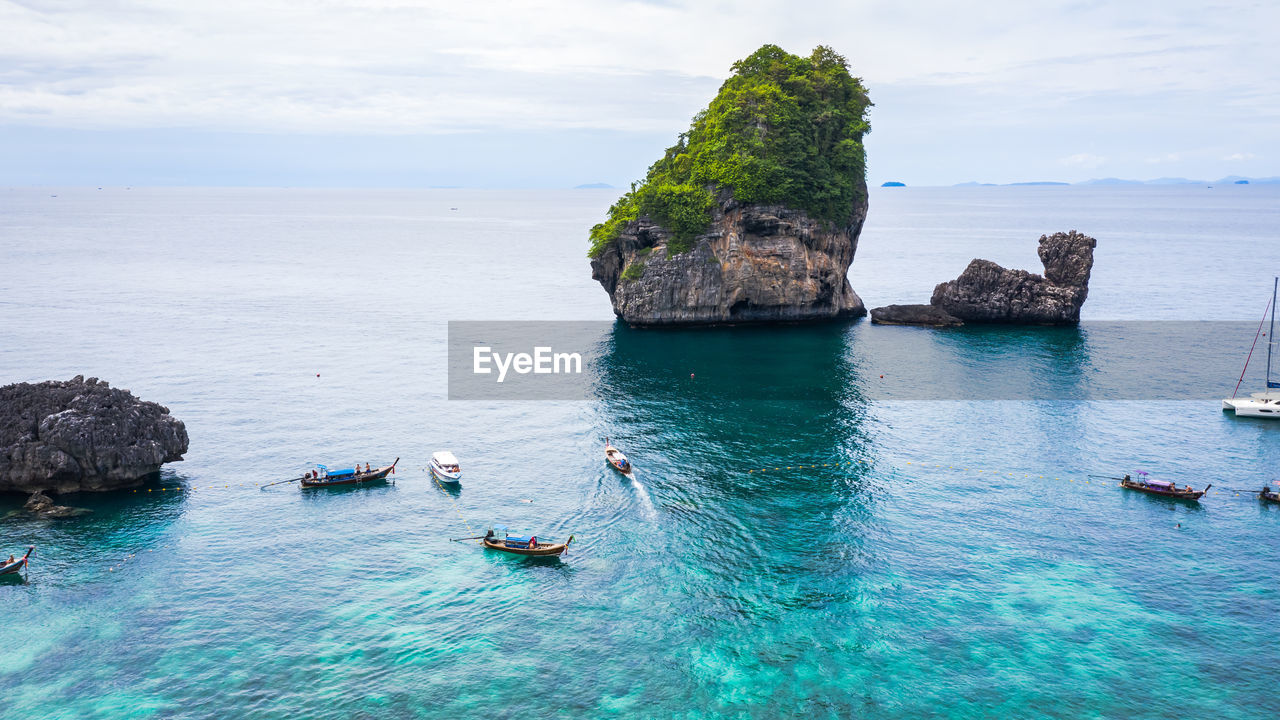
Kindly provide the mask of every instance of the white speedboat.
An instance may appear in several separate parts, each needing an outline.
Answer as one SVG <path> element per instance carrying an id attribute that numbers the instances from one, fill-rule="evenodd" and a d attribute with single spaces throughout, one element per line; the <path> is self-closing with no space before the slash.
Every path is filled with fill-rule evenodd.
<path id="1" fill-rule="evenodd" d="M 460 481 L 461 473 L 457 458 L 450 451 L 439 451 L 432 454 L 429 464 L 430 471 L 434 477 L 443 482 L 456 483 Z"/>
<path id="2" fill-rule="evenodd" d="M 1277 293 L 1280 289 L 1280 276 L 1273 283 L 1273 297 L 1270 304 L 1270 330 L 1266 337 L 1267 350 L 1266 391 L 1253 393 L 1247 397 L 1233 396 L 1222 401 L 1223 410 L 1230 410 L 1240 417 L 1252 417 L 1280 419 L 1280 381 L 1271 380 L 1271 369 L 1273 350 L 1276 345 L 1274 338 L 1276 301 Z M 1242 381 L 1258 339 L 1261 335 L 1262 326 L 1260 322 L 1257 334 L 1241 375 Z M 1238 392 L 1240 383 L 1235 387 Z"/>

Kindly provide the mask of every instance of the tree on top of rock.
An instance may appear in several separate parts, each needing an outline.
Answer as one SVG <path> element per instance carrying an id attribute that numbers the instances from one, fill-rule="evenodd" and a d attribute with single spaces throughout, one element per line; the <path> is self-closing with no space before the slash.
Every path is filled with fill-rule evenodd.
<path id="1" fill-rule="evenodd" d="M 733 72 L 706 109 L 696 115 L 689 130 L 651 166 L 643 182 L 637 183 L 610 208 L 607 220 L 591 229 L 591 257 L 597 257 L 627 224 L 644 214 L 673 234 L 668 250 L 681 253 L 691 248 L 694 238 L 708 228 L 719 190 L 731 191 L 734 199 L 742 203 L 783 205 L 835 224 L 848 223 L 856 201 L 865 190 L 865 153 L 861 137 L 870 130 L 865 113 L 871 104 L 860 80 L 850 75 L 846 59 L 828 47 L 818 46 L 808 58 L 791 54 L 774 45 L 766 45 L 733 65 Z"/>

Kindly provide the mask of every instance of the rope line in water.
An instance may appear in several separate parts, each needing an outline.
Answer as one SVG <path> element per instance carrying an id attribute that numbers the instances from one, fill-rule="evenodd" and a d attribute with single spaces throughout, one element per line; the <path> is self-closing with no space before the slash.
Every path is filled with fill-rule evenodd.
<path id="1" fill-rule="evenodd" d="M 436 485 L 448 498 L 462 521 L 467 528 L 469 534 L 474 535 L 475 531 L 465 517 L 461 512 L 460 508 L 453 497 L 441 484 L 434 474 L 428 473 Z"/>

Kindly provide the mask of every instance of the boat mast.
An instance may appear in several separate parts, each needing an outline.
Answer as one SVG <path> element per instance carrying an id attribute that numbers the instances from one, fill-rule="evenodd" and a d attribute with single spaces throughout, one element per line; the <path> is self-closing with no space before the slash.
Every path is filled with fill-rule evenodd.
<path id="1" fill-rule="evenodd" d="M 1277 294 L 1277 290 L 1280 290 L 1280 276 L 1276 276 L 1273 285 L 1273 298 L 1271 306 L 1270 331 L 1269 340 L 1267 345 L 1268 349 L 1268 359 L 1266 375 L 1266 385 L 1268 389 L 1275 388 L 1280 388 L 1280 382 L 1272 382 L 1270 378 L 1272 353 L 1272 349 L 1275 344 L 1275 337 L 1274 333 L 1275 323 L 1275 306 Z"/>

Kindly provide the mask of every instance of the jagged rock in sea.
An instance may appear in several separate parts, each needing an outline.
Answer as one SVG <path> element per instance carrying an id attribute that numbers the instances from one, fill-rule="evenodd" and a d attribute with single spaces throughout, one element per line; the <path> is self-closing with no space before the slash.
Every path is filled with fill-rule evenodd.
<path id="1" fill-rule="evenodd" d="M 42 519 L 61 519 L 75 517 L 92 513 L 92 510 L 67 506 L 55 505 L 51 499 L 41 491 L 36 491 L 28 499 L 23 508 L 25 512 Z"/>
<path id="2" fill-rule="evenodd" d="M 609 294 L 615 315 L 635 326 L 794 322 L 864 315 L 866 308 L 846 279 L 868 209 L 863 135 L 870 130 L 865 117 L 870 102 L 860 80 L 851 76 L 845 58 L 821 46 L 806 58 L 768 44 L 733 66 L 734 73 L 684 134 L 609 211 L 607 219 L 591 229 L 591 274 Z"/>
<path id="3" fill-rule="evenodd" d="M 935 289 L 930 303 L 967 322 L 1007 323 L 1057 325 L 1078 323 L 1080 310 L 1087 297 L 1096 239 L 1073 231 L 1040 237 L 1038 254 L 1044 266 L 1044 276 L 1021 270 L 1006 269 L 991 261 L 975 259 L 956 280 L 941 283 Z"/>
<path id="4" fill-rule="evenodd" d="M 865 191 L 851 209 L 846 225 L 832 228 L 800 211 L 777 205 L 742 204 L 723 192 L 714 210 L 710 229 L 696 238 L 692 251 L 668 255 L 667 248 L 672 234 L 647 217 L 631 220 L 605 252 L 592 260 L 592 275 L 610 295 L 616 316 L 635 326 L 815 320 L 865 315 L 865 306 L 846 278 L 867 211 Z"/>
<path id="5" fill-rule="evenodd" d="M 941 308 L 933 305 L 892 305 L 876 308 L 870 311 L 872 323 L 888 325 L 918 325 L 940 327 L 963 325 L 963 321 L 951 315 Z"/>
<path id="6" fill-rule="evenodd" d="M 1080 310 L 1087 297 L 1096 239 L 1073 231 L 1040 237 L 1038 253 L 1044 267 L 1044 276 L 1021 270 L 1007 269 L 989 260 L 975 259 L 956 280 L 937 284 L 929 305 L 891 305 L 871 310 L 872 322 L 880 324 L 946 326 L 959 325 L 965 322 L 1058 325 L 1078 323 Z"/>
<path id="7" fill-rule="evenodd" d="M 65 492 L 109 490 L 139 485 L 164 463 L 180 461 L 188 448 L 188 437 L 184 424 L 170 415 L 167 408 L 156 403 L 139 400 L 127 390 L 111 388 L 107 382 L 76 375 L 72 380 L 14 384 L 0 387 L 0 492 Z"/>

